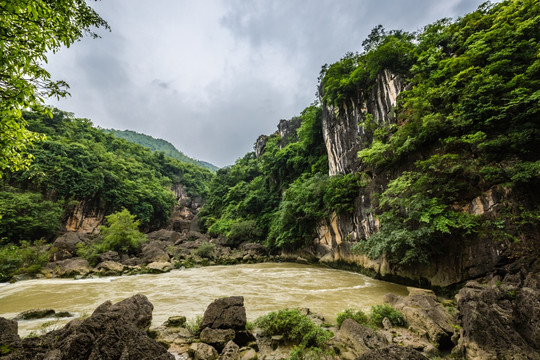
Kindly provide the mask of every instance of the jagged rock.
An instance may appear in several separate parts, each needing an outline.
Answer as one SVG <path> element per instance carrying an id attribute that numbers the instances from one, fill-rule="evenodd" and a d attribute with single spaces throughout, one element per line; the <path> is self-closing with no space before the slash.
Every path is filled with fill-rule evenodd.
<path id="1" fill-rule="evenodd" d="M 224 348 L 227 343 L 235 338 L 235 331 L 231 329 L 215 329 L 207 327 L 201 331 L 200 336 L 200 340 L 203 342 L 213 346 L 216 350 L 220 351 Z"/>
<path id="2" fill-rule="evenodd" d="M 239 346 L 232 341 L 229 341 L 225 346 L 222 351 L 219 358 L 221 360 L 239 360 Z"/>
<path id="3" fill-rule="evenodd" d="M 147 336 L 145 330 L 151 322 L 153 306 L 144 295 L 139 294 L 113 305 L 109 300 L 98 307 L 91 316 L 83 320 L 73 320 L 60 330 L 53 331 L 39 338 L 33 339 L 24 339 L 20 350 L 8 355 L 6 359 L 37 359 L 57 360 L 64 359 L 75 360 L 98 359 L 124 359 L 128 360 L 145 359 L 174 360 L 173 356 L 165 351 L 166 349 Z"/>
<path id="4" fill-rule="evenodd" d="M 254 254 L 254 255 L 263 256 L 268 254 L 268 249 L 263 245 L 259 243 L 242 243 L 239 248 L 243 251 Z"/>
<path id="5" fill-rule="evenodd" d="M 107 251 L 107 252 L 100 254 L 99 257 L 100 262 L 110 261 L 115 262 L 120 262 L 120 260 L 121 260 L 119 255 L 118 252 L 114 251 Z"/>
<path id="6" fill-rule="evenodd" d="M 260 135 L 257 139 L 255 145 L 254 144 L 255 155 L 258 159 L 263 153 L 268 139 L 268 136 L 264 135 Z"/>
<path id="7" fill-rule="evenodd" d="M 11 351 L 19 347 L 21 339 L 18 334 L 18 325 L 17 321 L 13 320 L 9 320 L 2 317 L 0 317 L 0 357 L 2 354 L 2 348 L 6 349 L 5 352 L 9 350 Z"/>
<path id="8" fill-rule="evenodd" d="M 193 360 L 214 360 L 218 358 L 218 353 L 215 348 L 207 344 L 203 343 L 192 343 L 189 349 L 189 353 Z"/>
<path id="9" fill-rule="evenodd" d="M 255 350 L 250 348 L 249 349 L 241 350 L 239 356 L 240 360 L 257 360 L 257 354 Z"/>
<path id="10" fill-rule="evenodd" d="M 51 309 L 31 309 L 33 310 L 28 310 L 21 313 L 17 315 L 17 316 L 13 319 L 18 321 L 21 320 L 42 319 L 42 318 L 53 317 L 55 314 L 55 310 Z"/>
<path id="11" fill-rule="evenodd" d="M 234 342 L 240 346 L 242 346 L 240 347 L 246 346 L 251 343 L 256 341 L 256 339 L 254 335 L 249 331 L 245 330 L 238 330 L 235 335 Z"/>
<path id="12" fill-rule="evenodd" d="M 208 327 L 215 329 L 225 329 L 244 330 L 246 325 L 246 313 L 244 305 L 244 298 L 241 296 L 235 296 L 231 297 L 223 298 L 216 300 L 209 305 L 204 314 L 201 324 L 201 329 Z"/>
<path id="13" fill-rule="evenodd" d="M 76 232 L 68 232 L 57 238 L 53 243 L 52 248 L 56 250 L 51 254 L 50 259 L 52 261 L 58 261 L 67 259 L 76 256 L 77 250 L 77 244 L 82 243 L 87 239 L 87 236 L 84 234 Z"/>
<path id="14" fill-rule="evenodd" d="M 63 277 L 71 277 L 79 275 L 84 276 L 91 272 L 92 269 L 87 260 L 80 258 L 72 258 L 50 263 L 48 263 L 45 268 L 45 271 L 49 271 L 58 276 Z"/>
<path id="15" fill-rule="evenodd" d="M 168 246 L 174 244 L 170 242 L 170 244 L 155 240 L 156 241 L 151 241 L 144 246 L 141 252 L 140 257 L 142 259 L 142 263 L 146 263 L 146 264 L 154 262 L 169 262 L 170 258 L 166 250 Z"/>
<path id="16" fill-rule="evenodd" d="M 410 328 L 424 330 L 432 342 L 438 343 L 440 349 L 448 349 L 453 346 L 451 339 L 454 332 L 453 321 L 452 316 L 439 302 L 434 299 L 434 295 L 428 293 L 415 292 L 411 296 L 403 297 L 392 294 L 385 295 L 384 301 L 391 304 L 397 310 L 403 314 L 407 323 Z"/>
<path id="17" fill-rule="evenodd" d="M 357 355 L 364 353 L 372 349 L 377 349 L 388 345 L 388 341 L 371 329 L 363 326 L 351 319 L 345 319 L 341 325 L 339 332 L 339 337 L 345 344 L 354 349 Z"/>
<path id="18" fill-rule="evenodd" d="M 147 234 L 147 238 L 151 241 L 173 242 L 171 243 L 173 243 L 180 239 L 180 235 L 178 232 L 164 229 L 161 229 Z"/>
<path id="19" fill-rule="evenodd" d="M 159 273 L 167 272 L 173 269 L 173 265 L 169 262 L 151 262 L 153 263 L 149 263 L 146 267 L 146 269 L 150 271 L 150 272 Z"/>
<path id="20" fill-rule="evenodd" d="M 186 322 L 186 317 L 184 316 L 171 316 L 173 317 L 169 317 L 167 321 L 163 324 L 166 327 L 179 327 L 183 326 Z"/>
<path id="21" fill-rule="evenodd" d="M 123 273 L 124 267 L 122 264 L 114 261 L 105 261 L 100 263 L 96 266 L 96 270 L 102 275 L 119 275 Z"/>
<path id="22" fill-rule="evenodd" d="M 357 357 L 356 360 L 378 360 L 382 359 L 387 360 L 427 360 L 428 358 L 423 355 L 419 352 L 409 347 L 406 347 L 394 345 L 390 345 L 379 349 L 370 350 Z"/>
<path id="23" fill-rule="evenodd" d="M 537 281 L 540 273 L 540 261 L 536 260 L 532 265 L 519 264 L 517 272 L 512 268 L 507 269 L 507 276 L 497 276 L 485 285 L 471 280 L 457 295 L 458 318 L 461 329 L 458 344 L 453 351 L 454 355 L 474 360 L 479 359 L 540 359 L 540 288 Z"/>

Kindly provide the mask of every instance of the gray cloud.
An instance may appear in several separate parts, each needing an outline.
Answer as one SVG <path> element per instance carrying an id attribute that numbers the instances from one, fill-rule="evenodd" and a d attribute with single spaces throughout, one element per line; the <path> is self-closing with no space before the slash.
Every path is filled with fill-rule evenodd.
<path id="1" fill-rule="evenodd" d="M 273 133 L 279 120 L 297 115 L 315 99 L 317 77 L 322 64 L 335 62 L 348 51 L 359 51 L 363 40 L 374 26 L 381 24 L 386 28 L 413 31 L 442 17 L 456 17 L 475 9 L 482 0 L 449 0 L 442 2 L 419 0 L 326 0 L 312 1 L 288 0 L 260 1 L 234 0 L 209 0 L 202 2 L 163 0 L 153 3 L 136 0 L 97 1 L 95 8 L 111 25 L 112 32 L 102 32 L 102 40 L 86 39 L 49 57 L 48 69 L 54 78 L 66 80 L 70 84 L 72 97 L 51 103 L 59 108 L 74 112 L 76 116 L 88 118 L 103 128 L 130 129 L 168 140 L 187 155 L 222 166 L 230 164 L 250 150 L 258 135 Z"/>

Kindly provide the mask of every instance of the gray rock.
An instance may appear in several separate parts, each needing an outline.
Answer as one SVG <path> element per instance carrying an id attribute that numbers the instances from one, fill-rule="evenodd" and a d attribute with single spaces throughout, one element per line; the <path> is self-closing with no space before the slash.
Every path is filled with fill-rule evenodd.
<path id="1" fill-rule="evenodd" d="M 371 329 L 363 326 L 351 319 L 345 319 L 341 325 L 339 332 L 339 337 L 345 344 L 354 349 L 357 355 L 373 349 L 377 349 L 388 345 L 388 341 L 382 336 Z"/>
<path id="2" fill-rule="evenodd" d="M 220 357 L 218 358 L 221 360 L 239 360 L 239 346 L 232 341 L 229 341 L 225 346 L 221 353 Z"/>
<path id="3" fill-rule="evenodd" d="M 113 305 L 110 301 L 99 306 L 89 318 L 82 320 L 76 319 L 67 324 L 64 328 L 49 333 L 39 338 L 22 339 L 21 346 L 17 351 L 9 355 L 7 359 L 16 359 L 35 360 L 40 359 L 55 360 L 67 359 L 71 360 L 108 359 L 174 360 L 173 356 L 167 352 L 165 348 L 147 336 L 145 329 L 150 325 L 153 306 L 144 295 L 136 295 Z"/>
<path id="4" fill-rule="evenodd" d="M 180 235 L 178 232 L 164 229 L 161 229 L 147 234 L 147 238 L 151 241 L 173 242 L 171 243 L 173 243 L 180 239 Z"/>
<path id="5" fill-rule="evenodd" d="M 167 261 L 168 262 L 155 262 L 149 263 L 146 267 L 147 270 L 154 273 L 162 273 L 167 272 L 173 269 L 173 265 L 171 263 Z"/>
<path id="6" fill-rule="evenodd" d="M 44 318 L 53 317 L 55 314 L 55 310 L 51 309 L 31 309 L 33 310 L 28 310 L 21 313 L 17 315 L 17 316 L 13 319 L 18 321 L 21 320 L 25 320 L 40 319 Z"/>
<path id="7" fill-rule="evenodd" d="M 172 243 L 169 244 L 156 240 L 151 241 L 144 246 L 141 252 L 140 257 L 142 259 L 142 263 L 146 263 L 146 264 L 154 262 L 169 262 L 170 258 L 166 250 L 169 245 L 172 245 Z"/>
<path id="8" fill-rule="evenodd" d="M 458 319 L 461 329 L 458 344 L 453 350 L 453 355 L 473 360 L 480 359 L 540 359 L 540 289 L 536 280 L 540 273 L 540 261 L 536 260 L 532 265 L 523 266 L 519 271 L 522 282 L 514 276 L 504 276 L 502 282 L 498 281 L 483 286 L 477 282 L 468 282 L 464 288 L 457 294 Z M 510 268 L 507 273 L 513 274 L 517 273 Z M 523 287 L 518 286 L 523 283 Z"/>
<path id="9" fill-rule="evenodd" d="M 2 317 L 0 317 L 0 348 L 3 347 L 7 349 L 14 349 L 19 347 L 21 339 L 18 334 L 18 325 L 17 321 L 13 320 L 9 320 Z M 0 351 L 0 356 L 2 354 Z"/>
<path id="10" fill-rule="evenodd" d="M 116 262 L 120 262 L 120 257 L 117 251 L 108 251 L 99 255 L 100 262 L 111 261 Z"/>
<path id="11" fill-rule="evenodd" d="M 225 329 L 244 330 L 246 325 L 246 313 L 244 305 L 244 298 L 241 296 L 234 296 L 225 298 L 218 299 L 209 305 L 204 314 L 201 324 L 201 329 L 208 327 L 215 329 Z"/>
<path id="12" fill-rule="evenodd" d="M 51 255 L 50 260 L 54 262 L 71 258 L 76 256 L 77 250 L 77 244 L 82 243 L 87 240 L 87 236 L 85 234 L 74 232 L 68 232 L 63 235 L 57 238 L 53 243 L 52 248 L 56 250 Z"/>
<path id="13" fill-rule="evenodd" d="M 96 270 L 102 275 L 119 275 L 123 273 L 124 267 L 125 266 L 120 263 L 115 261 L 105 261 L 100 263 L 96 266 Z"/>
<path id="14" fill-rule="evenodd" d="M 239 355 L 240 359 L 241 360 L 257 360 L 257 354 L 255 350 L 250 348 L 251 349 L 248 349 L 241 351 Z"/>
<path id="15" fill-rule="evenodd" d="M 80 258 L 72 258 L 64 260 L 50 263 L 46 265 L 45 269 L 51 271 L 55 275 L 62 277 L 71 277 L 79 275 L 84 276 L 91 272 L 92 268 L 89 264 L 87 260 Z"/>
<path id="16" fill-rule="evenodd" d="M 193 360 L 214 360 L 218 358 L 218 353 L 215 348 L 207 344 L 203 343 L 192 343 L 189 349 L 189 353 Z"/>
<path id="17" fill-rule="evenodd" d="M 382 360 L 380 359 L 389 360 L 428 360 L 428 358 L 423 355 L 419 352 L 409 347 L 404 347 L 395 345 L 391 345 L 377 349 L 373 349 L 366 352 L 357 357 L 356 360 Z"/>
<path id="18" fill-rule="evenodd" d="M 403 297 L 391 294 L 387 294 L 384 298 L 385 302 L 390 303 L 393 307 L 404 315 L 406 321 L 412 329 L 417 329 L 424 330 L 431 341 L 439 344 L 439 348 L 444 349 L 449 349 L 453 346 L 451 339 L 454 332 L 452 315 L 437 301 L 432 293 L 419 292 L 415 292 L 406 297 Z"/>
<path id="19" fill-rule="evenodd" d="M 169 317 L 167 321 L 163 324 L 166 327 L 183 327 L 186 322 L 186 317 L 184 316 L 171 316 L 173 317 Z"/>
<path id="20" fill-rule="evenodd" d="M 207 327 L 201 331 L 200 336 L 200 340 L 203 342 L 213 346 L 217 351 L 221 351 L 227 343 L 235 338 L 235 331 L 231 329 L 215 329 Z"/>

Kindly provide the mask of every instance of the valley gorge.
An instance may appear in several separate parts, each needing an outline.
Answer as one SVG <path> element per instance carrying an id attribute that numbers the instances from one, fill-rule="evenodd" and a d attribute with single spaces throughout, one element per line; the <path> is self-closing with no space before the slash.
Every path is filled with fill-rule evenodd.
<path id="1" fill-rule="evenodd" d="M 0 282 L 0 306 L 18 301 L 8 296 L 26 281 L 50 281 L 53 294 L 55 280 L 128 283 L 151 279 L 144 296 L 133 289 L 90 310 L 91 314 L 71 319 L 65 326 L 24 338 L 17 329 L 26 314 L 0 311 L 0 359 L 305 359 L 509 359 L 540 359 L 540 92 L 540 5 L 534 1 L 508 0 L 482 6 L 457 20 L 442 19 L 414 33 L 375 27 L 362 45 L 362 52 L 346 53 L 338 62 L 321 67 L 316 100 L 297 116 L 279 121 L 275 133 L 258 136 L 251 151 L 231 165 L 220 169 L 193 159 L 188 161 L 169 143 L 127 130 L 123 139 L 67 112 L 51 108 L 51 116 L 30 110 L 21 112 L 28 129 L 43 137 L 29 152 L 32 162 L 16 171 L 2 171 L 0 179 Z M 241 275 L 244 270 L 276 275 L 269 283 L 294 277 L 299 267 L 309 275 L 296 275 L 308 289 L 286 285 L 297 301 L 319 299 L 324 309 L 324 292 L 342 289 L 354 291 L 339 315 L 297 306 L 246 320 Z M 166 284 L 183 296 L 196 288 L 204 294 L 190 301 L 210 303 L 202 319 L 185 322 L 193 313 L 174 309 L 165 317 L 161 310 L 156 311 L 160 324 L 152 324 L 152 286 L 167 294 Z M 317 278 L 327 270 L 337 279 L 368 275 L 376 283 L 388 281 L 389 295 L 377 297 L 379 304 L 353 300 L 371 280 L 339 286 L 328 280 L 317 286 Z M 208 294 L 198 282 L 177 290 L 173 280 L 197 272 L 206 274 L 215 289 L 231 289 L 231 293 Z M 153 150 L 158 145 L 176 156 Z M 220 267 L 232 267 L 217 276 Z"/>

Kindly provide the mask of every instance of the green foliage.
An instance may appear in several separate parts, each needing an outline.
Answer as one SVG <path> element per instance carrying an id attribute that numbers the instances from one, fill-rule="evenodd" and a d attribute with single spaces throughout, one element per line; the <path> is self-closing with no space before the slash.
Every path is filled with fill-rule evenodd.
<path id="1" fill-rule="evenodd" d="M 325 346 L 327 342 L 331 337 L 332 333 L 317 326 L 297 309 L 285 309 L 276 312 L 272 312 L 264 316 L 258 318 L 255 322 L 255 326 L 260 327 L 268 336 L 279 335 L 283 335 L 285 340 L 306 348 L 320 348 Z"/>
<path id="2" fill-rule="evenodd" d="M 301 187 L 299 179 L 317 175 L 318 176 L 328 172 L 326 150 L 322 136 L 321 119 L 322 114 L 320 107 L 314 105 L 305 109 L 300 116 L 292 121 L 300 124 L 295 136 L 290 139 L 280 139 L 278 135 L 272 135 L 267 138 L 263 154 L 258 158 L 250 152 L 231 167 L 218 170 L 215 178 L 210 185 L 210 193 L 207 202 L 199 214 L 200 226 L 214 236 L 226 234 L 231 245 L 237 245 L 244 241 L 262 241 L 267 238 L 276 221 L 277 213 L 284 192 L 294 184 L 297 188 Z M 290 233 L 303 239 L 314 232 L 314 222 L 311 218 Z M 292 242 L 299 244 L 303 242 L 295 238 Z M 290 241 L 283 239 L 279 246 Z M 321 197 L 317 201 L 323 204 L 322 192 Z M 287 218 L 287 223 L 295 220 L 291 218 Z M 291 214 L 289 207 L 284 212 Z M 340 199 L 345 198 L 346 194 L 341 194 Z M 290 190 L 291 196 L 294 190 Z"/>
<path id="3" fill-rule="evenodd" d="M 121 254 L 135 255 L 139 253 L 142 244 L 147 241 L 147 237 L 138 230 L 139 222 L 127 209 L 106 216 L 107 226 L 100 226 L 100 232 L 102 236 L 101 240 L 94 243 L 86 244 L 78 246 L 78 252 L 79 256 L 86 258 L 89 262 L 94 265 L 98 262 L 99 254 L 109 251 L 115 251 Z"/>
<path id="4" fill-rule="evenodd" d="M 210 258 L 213 256 L 216 246 L 214 243 L 204 242 L 199 245 L 197 249 L 194 250 L 194 254 L 203 258 Z"/>
<path id="5" fill-rule="evenodd" d="M 162 227 L 168 220 L 176 200 L 171 187 L 182 184 L 190 196 L 204 198 L 209 193 L 208 184 L 214 176 L 210 171 L 191 164 L 187 164 L 118 138 L 92 126 L 90 120 L 74 118 L 73 114 L 52 109 L 53 118 L 32 112 L 25 112 L 24 117 L 29 129 L 48 138 L 29 151 L 35 160 L 27 169 L 5 174 L 4 183 L 0 197 L 0 216 L 5 215 L 4 223 L 0 220 L 0 236 L 6 236 L 9 242 L 17 242 L 20 238 L 31 240 L 42 237 L 51 238 L 60 226 L 60 222 L 66 218 L 74 203 L 84 204 L 87 208 L 104 209 L 110 213 L 126 208 L 139 219 L 144 230 Z"/>
<path id="6" fill-rule="evenodd" d="M 181 161 L 187 163 L 193 164 L 214 172 L 219 169 L 215 166 L 206 162 L 193 159 L 187 156 L 175 148 L 172 144 L 165 140 L 161 139 L 156 139 L 148 135 L 129 130 L 116 130 L 113 129 L 105 131 L 111 133 L 115 136 L 143 146 L 157 152 L 163 152 L 165 156 L 167 156 Z"/>
<path id="7" fill-rule="evenodd" d="M 262 229 L 258 227 L 256 220 L 247 220 L 231 223 L 230 230 L 227 234 L 230 243 L 234 245 L 238 245 L 244 242 L 256 242 L 260 240 L 262 236 Z"/>
<path id="8" fill-rule="evenodd" d="M 33 143 L 44 138 L 26 129 L 26 121 L 21 118 L 21 110 L 31 108 L 47 113 L 43 105 L 46 97 L 65 97 L 67 85 L 64 81 L 53 81 L 42 65 L 47 62 L 47 53 L 56 52 L 63 46 L 69 46 L 86 34 L 92 37 L 99 37 L 91 28 L 108 27 L 107 23 L 90 7 L 82 0 L 52 1 L 12 0 L 0 3 L 0 42 L 1 46 L 0 69 L 0 157 L 0 170 L 8 169 L 14 171 L 28 167 L 33 157 L 25 151 L 31 148 Z"/>
<path id="9" fill-rule="evenodd" d="M 199 336 L 201 331 L 200 326 L 202 322 L 202 316 L 198 315 L 194 318 L 188 320 L 185 324 L 185 328 L 190 331 L 193 336 Z"/>
<path id="10" fill-rule="evenodd" d="M 6 240 L 13 243 L 18 243 L 23 240 L 36 240 L 42 238 L 51 239 L 61 227 L 61 220 L 63 213 L 63 208 L 61 204 L 46 200 L 39 193 L 27 192 L 17 192 L 16 189 L 5 187 L 4 191 L 0 191 L 0 245 L 4 244 Z"/>
<path id="11" fill-rule="evenodd" d="M 337 323 L 338 327 L 340 327 L 344 320 L 349 319 L 355 320 L 357 322 L 361 324 L 367 324 L 368 322 L 368 318 L 366 314 L 360 310 L 348 309 L 345 310 L 337 314 Z"/>
<path id="12" fill-rule="evenodd" d="M 32 245 L 26 241 L 21 241 L 21 245 L 17 246 L 11 244 L 0 247 L 0 282 L 10 280 L 15 274 L 30 274 L 32 275 L 38 273 L 48 261 L 49 255 L 49 251 L 44 245 L 44 241 L 39 241 Z"/>
<path id="13" fill-rule="evenodd" d="M 381 327 L 383 326 L 382 322 L 385 317 L 388 318 L 392 325 L 397 326 L 405 326 L 406 324 L 403 314 L 396 310 L 389 304 L 385 304 L 379 305 L 372 306 L 369 318 L 371 323 L 377 326 Z"/>
<path id="14" fill-rule="evenodd" d="M 331 104 L 338 107 L 351 98 L 363 98 L 368 95 L 368 90 L 375 85 L 375 78 L 384 70 L 389 70 L 394 74 L 408 75 L 411 67 L 415 62 L 417 57 L 413 34 L 398 30 L 394 30 L 387 32 L 380 25 L 373 29 L 370 35 L 363 44 L 365 50 L 363 54 L 348 53 L 338 62 L 322 68 L 320 76 L 323 102 L 327 104 Z"/>
<path id="15" fill-rule="evenodd" d="M 380 197 L 380 207 L 383 211 L 380 217 L 380 230 L 367 239 L 356 244 L 354 249 L 375 258 L 385 254 L 389 262 L 396 264 L 427 263 L 433 254 L 437 252 L 437 239 L 450 235 L 456 237 L 473 234 L 476 230 L 478 225 L 477 218 L 473 215 L 454 210 L 442 202 L 441 198 L 437 197 L 437 186 L 425 185 L 430 179 L 430 173 L 404 172 L 401 176 L 390 182 L 386 190 Z M 445 191 L 453 191 L 447 187 L 443 187 L 441 183 L 440 191 L 443 196 Z"/>

